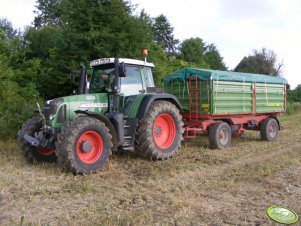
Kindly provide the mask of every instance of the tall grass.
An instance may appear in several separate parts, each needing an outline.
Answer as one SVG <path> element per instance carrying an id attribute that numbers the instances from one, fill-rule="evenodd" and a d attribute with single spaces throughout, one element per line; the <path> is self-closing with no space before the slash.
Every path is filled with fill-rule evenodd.
<path id="1" fill-rule="evenodd" d="M 301 111 L 301 103 L 299 102 L 288 102 L 287 107 L 287 111 L 285 112 L 289 115 L 295 114 L 296 113 L 300 113 Z"/>

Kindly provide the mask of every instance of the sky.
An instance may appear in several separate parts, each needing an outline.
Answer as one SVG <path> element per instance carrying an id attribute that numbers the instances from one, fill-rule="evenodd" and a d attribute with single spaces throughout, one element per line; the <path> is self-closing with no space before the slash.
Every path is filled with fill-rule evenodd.
<path id="1" fill-rule="evenodd" d="M 240 61 L 245 56 L 251 54 L 254 49 L 259 50 L 264 47 L 275 52 L 279 61 L 283 61 L 283 75 L 288 81 L 292 89 L 301 83 L 301 68 L 299 64 L 301 49 L 301 0 L 184 0 L 131 0 L 132 4 L 136 5 L 136 14 L 143 8 L 151 17 L 155 17 L 161 14 L 165 15 L 174 29 L 174 36 L 181 41 L 192 37 L 194 38 L 198 37 L 203 39 L 207 43 L 214 43 L 217 47 L 223 57 L 228 69 L 233 69 Z M 32 23 L 34 18 L 35 0 L 0 0 L 0 18 L 6 18 L 12 22 L 14 28 L 21 28 Z"/>

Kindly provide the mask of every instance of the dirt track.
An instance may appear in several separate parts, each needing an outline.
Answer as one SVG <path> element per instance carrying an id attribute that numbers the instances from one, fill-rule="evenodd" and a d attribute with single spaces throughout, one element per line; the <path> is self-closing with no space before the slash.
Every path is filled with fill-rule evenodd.
<path id="1" fill-rule="evenodd" d="M 259 141 L 259 132 L 248 132 L 243 137 L 234 139 L 231 148 L 225 151 L 207 149 L 207 137 L 202 137 L 198 140 L 184 143 L 180 153 L 174 158 L 168 161 L 149 161 L 131 153 L 112 157 L 106 169 L 102 172 L 86 176 L 74 176 L 70 174 L 61 172 L 57 165 L 28 165 L 23 159 L 13 142 L 0 143 L 0 225 L 20 224 L 49 225 L 202 225 L 278 225 L 267 217 L 265 211 L 272 204 L 288 206 L 301 215 L 301 115 L 280 118 L 285 130 L 281 131 L 279 139 L 273 143 Z"/>

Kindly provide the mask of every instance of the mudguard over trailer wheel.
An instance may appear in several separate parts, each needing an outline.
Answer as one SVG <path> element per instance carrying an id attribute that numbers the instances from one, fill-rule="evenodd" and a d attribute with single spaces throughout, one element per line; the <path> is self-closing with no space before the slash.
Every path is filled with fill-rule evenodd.
<path id="1" fill-rule="evenodd" d="M 55 150 L 50 149 L 41 147 L 37 147 L 33 146 L 29 143 L 24 138 L 18 137 L 17 140 L 18 145 L 20 148 L 27 161 L 31 163 L 40 162 L 52 162 L 56 160 Z M 20 131 L 21 133 L 25 133 L 29 135 L 34 137 L 35 133 L 40 131 L 40 130 L 42 126 L 42 118 L 39 114 L 30 119 L 25 123 L 23 125 Z"/>
<path id="2" fill-rule="evenodd" d="M 262 124 L 261 125 L 260 129 L 260 133 L 262 140 L 271 141 L 273 141 L 277 139 L 278 134 L 279 130 L 279 126 L 277 121 L 273 118 L 269 118 L 265 120 L 264 120 Z"/>
<path id="3" fill-rule="evenodd" d="M 140 120 L 137 130 L 135 140 L 135 145 L 136 151 L 143 155 L 152 159 L 159 160 L 164 160 L 174 156 L 180 147 L 183 139 L 183 126 L 182 117 L 180 114 L 178 109 L 171 103 L 167 101 L 154 101 L 151 105 L 145 117 Z"/>
<path id="4" fill-rule="evenodd" d="M 58 162 L 66 171 L 70 171 L 76 174 L 83 174 L 96 171 L 102 169 L 108 161 L 112 146 L 112 137 L 104 123 L 97 119 L 92 117 L 86 116 L 82 116 L 70 122 L 62 130 L 58 137 L 56 144 L 56 151 Z"/>
<path id="5" fill-rule="evenodd" d="M 209 147 L 213 149 L 225 149 L 230 146 L 231 142 L 231 129 L 229 125 L 225 122 L 219 122 L 209 127 Z"/>

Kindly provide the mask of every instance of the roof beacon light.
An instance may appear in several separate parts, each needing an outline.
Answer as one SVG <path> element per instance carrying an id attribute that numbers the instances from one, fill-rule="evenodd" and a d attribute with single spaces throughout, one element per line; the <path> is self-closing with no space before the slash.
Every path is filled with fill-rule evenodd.
<path id="1" fill-rule="evenodd" d="M 146 64 L 147 60 L 148 50 L 146 48 L 142 48 L 141 50 L 141 54 L 144 58 L 144 61 Z"/>

